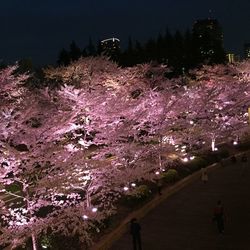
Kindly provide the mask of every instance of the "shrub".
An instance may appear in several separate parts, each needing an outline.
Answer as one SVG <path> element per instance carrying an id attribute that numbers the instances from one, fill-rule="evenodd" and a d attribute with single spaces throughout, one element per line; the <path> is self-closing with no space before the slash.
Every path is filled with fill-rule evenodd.
<path id="1" fill-rule="evenodd" d="M 50 236 L 44 235 L 43 235 L 40 240 L 40 245 L 41 243 L 42 248 L 51 248 L 52 246 L 52 238 Z"/>
<path id="2" fill-rule="evenodd" d="M 162 179 L 166 182 L 168 183 L 176 181 L 179 177 L 177 170 L 173 169 L 170 169 L 166 172 L 161 174 Z"/>
<path id="3" fill-rule="evenodd" d="M 146 198 L 150 195 L 150 191 L 147 185 L 141 185 L 137 187 L 134 190 L 129 193 L 129 196 L 133 197 L 131 198 L 142 199 Z"/>
<path id="4" fill-rule="evenodd" d="M 225 158 L 229 157 L 230 154 L 228 150 L 226 149 L 222 149 L 218 151 L 216 152 L 218 152 L 217 155 L 219 160 Z"/>
<path id="5" fill-rule="evenodd" d="M 42 237 L 41 241 L 42 245 L 46 246 L 48 250 L 49 249 L 58 250 L 65 249 L 69 250 L 82 249 L 86 249 L 88 248 L 84 247 L 85 244 L 79 241 L 79 237 L 77 235 L 73 236 L 67 236 L 61 235 L 57 234 L 59 235 L 53 235 L 49 237 L 44 239 Z"/>
<path id="6" fill-rule="evenodd" d="M 210 152 L 212 151 L 208 152 L 207 152 L 202 155 L 202 158 L 206 161 L 206 165 L 208 165 L 212 164 L 216 162 L 218 162 L 222 159 L 226 158 L 230 156 L 230 154 L 228 150 L 228 149 L 223 148 L 225 149 L 219 149 L 218 151 Z"/>
<path id="7" fill-rule="evenodd" d="M 248 150 L 250 147 L 250 141 L 248 140 L 249 141 L 246 140 L 244 141 L 238 144 L 240 145 L 236 146 L 240 149 L 238 150 Z"/>
<path id="8" fill-rule="evenodd" d="M 6 191 L 13 193 L 15 193 L 19 191 L 20 191 L 20 186 L 19 188 L 18 184 L 13 183 L 9 185 L 6 185 L 5 187 Z"/>
<path id="9" fill-rule="evenodd" d="M 191 170 L 189 168 L 182 164 L 182 165 L 177 166 L 178 175 L 182 177 L 184 177 L 188 176 L 191 172 Z"/>
<path id="10" fill-rule="evenodd" d="M 210 162 L 201 157 L 197 157 L 191 161 L 188 162 L 183 165 L 185 166 L 189 169 L 190 169 L 191 172 L 194 172 L 210 164 Z"/>
<path id="11" fill-rule="evenodd" d="M 148 186 L 146 185 L 139 185 L 141 186 L 136 187 L 120 200 L 120 204 L 123 206 L 128 207 L 131 209 L 132 209 L 143 204 L 143 203 L 147 201 L 151 194 L 151 192 Z"/>

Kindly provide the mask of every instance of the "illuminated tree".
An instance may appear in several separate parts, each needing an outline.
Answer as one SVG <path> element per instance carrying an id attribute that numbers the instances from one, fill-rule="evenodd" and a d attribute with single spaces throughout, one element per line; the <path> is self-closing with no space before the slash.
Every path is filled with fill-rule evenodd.
<path id="1" fill-rule="evenodd" d="M 240 80 L 235 67 L 231 66 L 215 65 L 217 66 L 205 66 L 199 70 L 195 71 L 196 82 L 186 88 L 185 92 L 183 95 L 185 106 L 185 111 L 182 116 L 185 120 L 187 125 L 193 129 L 189 130 L 191 138 L 199 138 L 200 142 L 209 142 L 209 138 L 214 142 L 216 138 L 223 141 L 230 136 L 236 138 L 241 136 L 248 128 L 246 125 L 247 121 L 247 108 L 249 105 L 249 83 L 242 83 Z M 184 120 L 180 120 L 180 124 L 185 124 Z"/>
<path id="2" fill-rule="evenodd" d="M 183 85 L 182 79 L 168 80 L 164 78 L 165 67 L 147 64 L 123 69 L 103 58 L 83 58 L 66 67 L 52 68 L 46 70 L 47 77 L 52 81 L 60 81 L 61 87 L 57 90 L 49 88 L 31 91 L 18 87 L 27 76 L 14 76 L 11 69 L 1 72 L 3 88 L 1 103 L 2 110 L 1 117 L 1 162 L 0 181 L 3 192 L 18 198 L 18 204 L 0 204 L 3 212 L 1 242 L 12 242 L 13 246 L 20 244 L 28 237 L 32 236 L 35 250 L 36 248 L 36 237 L 50 232 L 70 236 L 76 235 L 83 241 L 91 242 L 90 231 L 99 230 L 103 219 L 116 212 L 118 199 L 134 186 L 148 180 L 154 181 L 157 172 L 164 171 L 171 159 L 167 157 L 173 153 L 181 157 L 191 157 L 192 151 L 206 147 L 215 137 L 218 142 L 227 140 L 228 136 L 239 137 L 248 129 L 246 109 L 250 106 L 249 89 L 249 80 L 242 80 L 241 66 L 206 66 L 191 73 L 197 78 L 188 85 Z M 15 193 L 8 188 L 14 184 L 18 186 L 19 192 Z M 5 91 L 11 94 L 5 96 Z M 162 162 L 163 154 L 166 159 Z"/>

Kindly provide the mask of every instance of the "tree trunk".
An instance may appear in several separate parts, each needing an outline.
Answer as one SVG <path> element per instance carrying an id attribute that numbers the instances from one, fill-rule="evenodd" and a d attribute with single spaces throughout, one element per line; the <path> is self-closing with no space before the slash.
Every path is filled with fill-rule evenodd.
<path id="1" fill-rule="evenodd" d="M 215 151 L 215 139 L 213 137 L 211 145 L 212 148 L 212 151 Z"/>
<path id="2" fill-rule="evenodd" d="M 36 237 L 34 233 L 32 233 L 32 242 L 33 250 L 38 250 L 37 245 Z"/>

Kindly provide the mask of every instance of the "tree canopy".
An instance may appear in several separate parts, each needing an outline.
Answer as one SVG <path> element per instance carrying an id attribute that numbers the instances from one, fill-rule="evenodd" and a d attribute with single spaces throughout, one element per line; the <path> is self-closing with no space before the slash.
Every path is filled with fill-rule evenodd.
<path id="1" fill-rule="evenodd" d="M 45 75 L 50 82 L 59 82 L 58 88 L 27 89 L 23 84 L 29 75 L 15 73 L 16 66 L 9 67 L 0 71 L 0 107 L 1 132 L 0 143 L 1 183 L 2 193 L 19 198 L 16 204 L 1 203 L 1 220 L 2 226 L 0 240 L 2 244 L 20 245 L 30 235 L 34 241 L 36 236 L 49 232 L 79 236 L 80 240 L 87 242 L 91 241 L 90 233 L 93 227 L 96 231 L 104 219 L 117 211 L 116 202 L 124 193 L 124 187 L 132 183 L 137 183 L 143 180 L 154 180 L 156 171 L 161 171 L 163 164 L 160 157 L 163 153 L 167 156 L 163 163 L 166 169 L 173 160 L 168 155 L 175 153 L 179 159 L 190 157 L 197 148 L 209 147 L 212 141 L 221 142 L 227 140 L 229 136 L 233 139 L 248 135 L 249 129 L 247 109 L 250 105 L 249 61 L 234 65 L 226 65 L 204 66 L 191 72 L 184 81 L 182 77 L 170 80 L 164 76 L 170 71 L 166 66 L 155 64 L 144 64 L 123 68 L 103 57 L 86 57 L 78 60 L 67 66 L 45 69 Z M 14 185 L 18 186 L 18 192 L 11 191 L 7 188 Z"/>

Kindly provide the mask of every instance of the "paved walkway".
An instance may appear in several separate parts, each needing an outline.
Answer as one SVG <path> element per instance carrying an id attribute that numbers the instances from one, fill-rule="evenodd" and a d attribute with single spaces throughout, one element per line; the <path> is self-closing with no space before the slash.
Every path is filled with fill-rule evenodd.
<path id="1" fill-rule="evenodd" d="M 250 250 L 250 155 L 248 155 L 248 162 L 244 163 L 228 164 L 209 173 L 209 179 L 206 185 L 199 180 L 195 181 L 167 199 L 140 221 L 142 238 L 143 250 Z M 221 236 L 217 231 L 216 224 L 212 222 L 213 209 L 216 204 L 218 199 L 222 199 L 226 212 L 225 233 Z M 131 235 L 127 232 L 124 236 L 113 245 L 112 250 L 132 250 L 132 242 Z"/>

